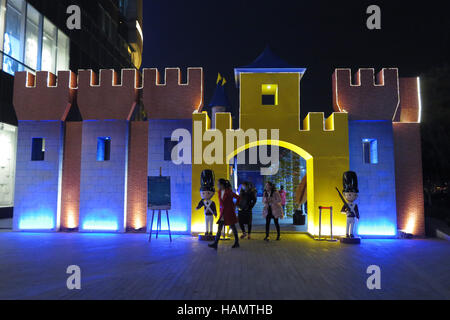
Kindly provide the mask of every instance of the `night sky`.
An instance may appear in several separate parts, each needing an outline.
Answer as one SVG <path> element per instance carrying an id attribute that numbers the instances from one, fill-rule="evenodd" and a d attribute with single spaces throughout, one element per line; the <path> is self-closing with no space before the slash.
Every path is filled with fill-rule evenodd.
<path id="1" fill-rule="evenodd" d="M 322 111 L 328 114 L 332 111 L 331 78 L 334 69 L 338 67 L 352 68 L 354 73 L 359 67 L 373 67 L 377 71 L 384 67 L 400 67 L 400 76 L 419 76 L 431 68 L 450 60 L 450 13 L 439 0 L 438 5 L 430 1 L 327 1 L 308 1 L 262 0 L 256 1 L 236 0 L 172 0 L 168 1 L 144 0 L 144 58 L 143 67 L 180 67 L 185 74 L 185 67 L 203 67 L 205 71 L 206 92 L 205 97 L 208 104 L 213 94 L 218 71 L 230 81 L 227 89 L 235 112 L 238 107 L 238 92 L 234 83 L 234 68 L 250 64 L 269 45 L 274 52 L 293 66 L 308 68 L 302 82 L 301 95 L 302 115 L 310 111 Z M 366 28 L 366 8 L 372 4 L 380 5 L 382 12 L 382 30 L 371 31 Z"/>

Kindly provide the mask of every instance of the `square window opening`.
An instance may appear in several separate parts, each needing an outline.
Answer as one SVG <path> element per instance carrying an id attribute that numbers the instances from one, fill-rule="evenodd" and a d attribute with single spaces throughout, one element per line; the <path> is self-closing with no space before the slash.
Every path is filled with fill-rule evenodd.
<path id="1" fill-rule="evenodd" d="M 100 162 L 110 161 L 111 159 L 111 138 L 109 137 L 99 137 L 97 140 L 97 161 Z"/>
<path id="2" fill-rule="evenodd" d="M 178 152 L 175 152 L 175 158 L 172 158 L 172 154 L 174 150 L 174 148 L 180 143 L 177 141 L 172 141 L 172 139 L 170 138 L 165 138 L 164 141 L 164 161 L 174 161 L 178 160 Z"/>
<path id="3" fill-rule="evenodd" d="M 278 104 L 278 85 L 274 84 L 263 84 L 262 87 L 262 105 L 265 106 L 277 106 Z"/>
<path id="4" fill-rule="evenodd" d="M 45 159 L 45 139 L 43 138 L 32 138 L 32 153 L 31 160 L 34 161 L 44 161 Z"/>
<path id="5" fill-rule="evenodd" d="M 363 153 L 364 163 L 369 164 L 378 164 L 378 143 L 376 139 L 363 139 Z"/>

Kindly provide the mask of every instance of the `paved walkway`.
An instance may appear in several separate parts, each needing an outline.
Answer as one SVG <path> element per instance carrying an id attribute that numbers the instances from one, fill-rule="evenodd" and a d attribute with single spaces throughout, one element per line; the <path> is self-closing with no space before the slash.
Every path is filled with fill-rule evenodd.
<path id="1" fill-rule="evenodd" d="M 266 221 L 263 217 L 262 214 L 264 206 L 262 202 L 262 198 L 258 198 L 256 205 L 253 210 L 253 216 L 252 220 L 253 224 L 252 229 L 253 232 L 260 232 L 265 233 L 266 226 L 265 228 Z M 307 233 L 307 223 L 303 226 L 293 226 L 293 218 L 287 218 L 279 220 L 282 232 L 295 233 L 299 232 L 302 233 Z M 271 223 L 271 230 L 274 231 L 275 227 L 273 220 Z"/>
<path id="2" fill-rule="evenodd" d="M 276 299 L 450 299 L 450 243 L 442 240 L 365 240 L 361 246 L 346 246 L 334 243 L 315 242 L 305 235 L 285 235 L 281 242 L 266 243 L 261 240 L 264 235 L 255 235 L 256 240 L 242 242 L 241 250 L 231 250 L 229 241 L 216 252 L 191 237 L 176 237 L 171 245 L 166 237 L 148 244 L 146 235 L 53 234 L 35 234 L 3 232 L 0 236 L 0 299 L 216 299 L 220 300 L 239 299 L 271 300 Z M 82 270 L 82 291 L 69 291 L 66 287 L 66 270 L 69 265 L 79 265 Z M 382 290 L 372 292 L 366 288 L 367 267 L 374 264 L 380 266 L 382 271 Z"/>

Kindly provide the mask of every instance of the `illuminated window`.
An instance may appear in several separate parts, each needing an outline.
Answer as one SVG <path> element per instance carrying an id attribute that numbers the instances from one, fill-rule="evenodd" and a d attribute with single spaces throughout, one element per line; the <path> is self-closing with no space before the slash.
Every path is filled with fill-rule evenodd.
<path id="1" fill-rule="evenodd" d="M 49 71 L 54 73 L 58 70 L 69 70 L 70 48 L 70 41 L 68 37 L 40 13 L 24 0 L 8 0 L 3 8 L 4 0 L 0 0 L 0 49 L 4 52 L 0 54 L 0 68 L 13 76 L 17 71 L 28 71 L 33 73 L 40 70 L 45 71 Z"/>
<path id="2" fill-rule="evenodd" d="M 378 143 L 376 139 L 363 139 L 362 144 L 363 142 L 363 151 L 364 163 L 369 164 L 378 164 Z"/>
<path id="3" fill-rule="evenodd" d="M 100 162 L 110 161 L 111 157 L 111 138 L 109 137 L 99 137 L 97 140 L 97 161 Z"/>
<path id="4" fill-rule="evenodd" d="M 114 23 L 111 17 L 108 12 L 104 9 L 102 5 L 99 4 L 100 12 L 100 16 L 99 14 L 100 20 L 100 24 L 103 32 L 105 36 L 109 39 L 111 39 L 114 35 L 114 30 L 116 30 L 114 27 Z"/>
<path id="5" fill-rule="evenodd" d="M 70 40 L 63 32 L 59 30 L 58 32 L 58 36 L 57 57 L 57 70 L 61 70 L 65 71 L 69 70 L 70 45 Z"/>
<path id="6" fill-rule="evenodd" d="M 32 151 L 31 160 L 34 161 L 44 161 L 45 157 L 45 139 L 43 138 L 32 138 Z"/>
<path id="7" fill-rule="evenodd" d="M 25 64 L 35 70 L 39 68 L 38 62 L 39 50 L 39 46 L 40 28 L 42 17 L 38 11 L 28 4 L 27 7 L 26 33 L 25 46 Z"/>
<path id="8" fill-rule="evenodd" d="M 12 75 L 17 71 L 23 71 L 23 65 L 22 67 L 24 46 L 23 38 L 25 27 L 25 6 L 26 4 L 24 0 L 13 0 L 7 1 L 6 14 L 6 25 L 5 29 L 3 50 L 5 54 L 3 58 L 3 70 Z"/>
<path id="9" fill-rule="evenodd" d="M 56 61 L 57 45 L 56 47 L 57 39 L 57 29 L 49 20 L 45 18 L 44 21 L 43 35 L 42 54 L 42 71 L 48 71 L 56 74 Z"/>
<path id="10" fill-rule="evenodd" d="M 262 85 L 262 105 L 267 106 L 274 106 L 278 105 L 278 85 L 274 84 L 266 84 Z"/>
<path id="11" fill-rule="evenodd" d="M 123 16 L 127 16 L 127 11 L 129 3 L 128 2 L 130 1 L 126 0 L 119 0 L 119 7 L 121 12 Z"/>

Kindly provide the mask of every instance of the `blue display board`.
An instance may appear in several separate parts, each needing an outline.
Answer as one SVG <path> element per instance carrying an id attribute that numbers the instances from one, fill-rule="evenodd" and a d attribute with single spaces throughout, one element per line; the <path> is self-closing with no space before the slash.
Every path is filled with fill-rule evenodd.
<path id="1" fill-rule="evenodd" d="M 148 207 L 152 210 L 171 210 L 171 182 L 170 177 L 148 177 Z"/>

